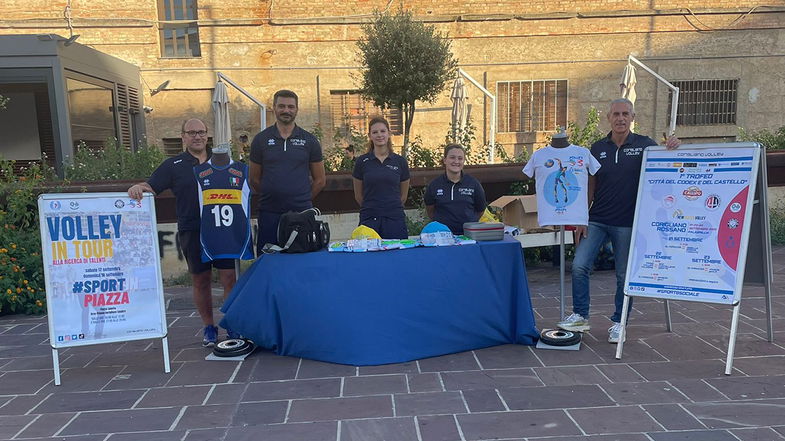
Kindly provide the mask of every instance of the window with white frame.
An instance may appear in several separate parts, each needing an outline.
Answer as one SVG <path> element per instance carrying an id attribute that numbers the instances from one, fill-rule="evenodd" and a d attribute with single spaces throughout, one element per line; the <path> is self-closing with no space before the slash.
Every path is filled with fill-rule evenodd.
<path id="1" fill-rule="evenodd" d="M 497 101 L 497 128 L 499 132 L 520 132 L 553 131 L 559 126 L 565 127 L 567 123 L 567 96 L 568 84 L 567 80 L 532 80 L 528 81 L 500 81 L 496 83 Z"/>

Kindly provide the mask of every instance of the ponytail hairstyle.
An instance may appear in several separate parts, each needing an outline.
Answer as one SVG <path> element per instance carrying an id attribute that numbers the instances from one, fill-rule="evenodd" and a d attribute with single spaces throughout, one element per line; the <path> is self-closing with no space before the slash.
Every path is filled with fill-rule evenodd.
<path id="1" fill-rule="evenodd" d="M 390 152 L 392 152 L 392 142 L 391 135 L 390 126 L 387 120 L 383 117 L 379 116 L 375 116 L 369 121 L 368 128 L 368 144 L 367 153 L 371 153 L 374 149 L 374 145 L 372 140 L 370 136 L 370 132 L 373 125 L 380 123 L 384 124 L 387 129 L 389 135 L 388 139 L 387 146 Z"/>

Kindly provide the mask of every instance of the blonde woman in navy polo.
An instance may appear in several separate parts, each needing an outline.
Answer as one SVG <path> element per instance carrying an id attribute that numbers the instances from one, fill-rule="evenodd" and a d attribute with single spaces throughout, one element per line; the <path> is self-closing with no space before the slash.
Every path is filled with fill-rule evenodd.
<path id="1" fill-rule="evenodd" d="M 407 239 L 408 235 L 403 207 L 408 194 L 410 176 L 407 162 L 403 157 L 393 152 L 389 124 L 385 118 L 375 116 L 369 123 L 369 141 L 368 152 L 357 159 L 353 173 L 354 196 L 361 208 L 359 224 L 372 228 L 384 239 Z"/>
<path id="2" fill-rule="evenodd" d="M 483 187 L 475 178 L 462 172 L 465 162 L 465 151 L 463 147 L 457 144 L 449 144 L 445 147 L 443 162 L 445 166 L 445 173 L 436 178 L 428 184 L 424 197 L 427 213 L 430 218 L 447 226 L 455 234 L 463 234 L 463 223 L 468 222 L 474 222 L 478 220 L 486 208 L 486 201 Z"/>

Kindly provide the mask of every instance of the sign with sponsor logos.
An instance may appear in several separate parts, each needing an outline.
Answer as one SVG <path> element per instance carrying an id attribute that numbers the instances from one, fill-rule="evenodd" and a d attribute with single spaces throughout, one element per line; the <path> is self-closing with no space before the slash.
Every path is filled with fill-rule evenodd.
<path id="1" fill-rule="evenodd" d="M 38 204 L 47 301 L 50 341 L 53 349 L 93 344 L 166 337 L 166 324 L 153 195 L 148 194 L 140 201 L 129 199 L 126 193 L 85 193 L 81 194 L 44 194 L 39 197 Z"/>
<path id="2" fill-rule="evenodd" d="M 761 152 L 759 145 L 747 143 L 742 145 L 716 144 L 686 145 L 674 150 L 653 147 L 644 152 L 625 287 L 627 295 L 728 304 L 737 304 L 740 298 L 743 281 L 753 206 Z"/>

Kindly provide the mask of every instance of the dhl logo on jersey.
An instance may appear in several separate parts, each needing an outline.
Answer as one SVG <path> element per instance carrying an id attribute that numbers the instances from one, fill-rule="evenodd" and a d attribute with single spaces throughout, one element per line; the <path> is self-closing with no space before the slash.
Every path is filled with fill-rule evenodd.
<path id="1" fill-rule="evenodd" d="M 203 204 L 205 205 L 220 204 L 242 204 L 242 193 L 240 190 L 222 189 L 209 189 L 202 192 Z"/>

